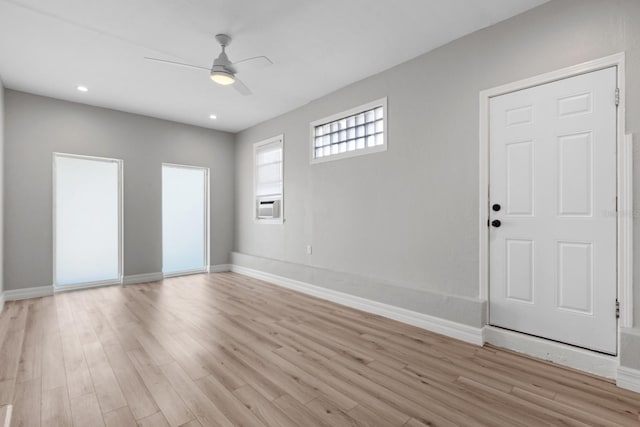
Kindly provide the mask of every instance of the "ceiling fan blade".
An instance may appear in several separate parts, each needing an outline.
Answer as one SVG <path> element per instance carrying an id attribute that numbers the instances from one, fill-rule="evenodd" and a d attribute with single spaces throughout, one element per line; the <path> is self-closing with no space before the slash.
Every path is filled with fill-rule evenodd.
<path id="1" fill-rule="evenodd" d="M 250 89 L 240 80 L 236 77 L 233 86 L 239 93 L 245 96 L 251 95 L 252 93 Z"/>
<path id="2" fill-rule="evenodd" d="M 155 58 L 149 57 L 144 57 L 144 60 L 145 59 L 166 64 L 185 67 L 190 68 L 201 70 L 210 71 L 210 68 L 189 64 L 173 61 Z"/>
<path id="3" fill-rule="evenodd" d="M 251 69 L 256 69 L 265 67 L 274 64 L 268 57 L 264 56 L 257 56 L 255 57 L 247 58 L 233 63 L 232 65 L 238 72 L 242 72 Z"/>

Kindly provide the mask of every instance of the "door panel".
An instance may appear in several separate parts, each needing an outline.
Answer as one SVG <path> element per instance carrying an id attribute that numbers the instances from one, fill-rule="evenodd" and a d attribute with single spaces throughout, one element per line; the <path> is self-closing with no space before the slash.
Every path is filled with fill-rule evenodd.
<path id="1" fill-rule="evenodd" d="M 614 99 L 617 69 L 612 67 L 606 69 L 495 97 L 490 100 L 490 204 L 500 204 L 500 211 L 490 210 L 490 220 L 500 220 L 500 227 L 490 226 L 490 324 L 615 355 L 617 346 L 617 322 L 615 314 L 616 280 L 616 110 Z"/>
<path id="2" fill-rule="evenodd" d="M 533 249 L 533 241 L 527 240 L 520 240 L 506 239 L 506 298 L 524 302 L 533 303 L 534 286 Z"/>
<path id="3" fill-rule="evenodd" d="M 506 207 L 508 215 L 525 215 L 529 216 L 533 215 L 533 152 L 532 141 L 525 141 L 506 144 L 506 178 L 507 194 Z"/>
<path id="4" fill-rule="evenodd" d="M 591 132 L 587 132 L 579 134 L 562 136 L 558 138 L 558 196 L 559 216 L 574 216 L 578 215 L 590 217 L 592 213 L 593 187 L 593 170 Z"/>
<path id="5" fill-rule="evenodd" d="M 593 274 L 592 243 L 558 242 L 558 252 L 559 256 L 558 263 L 558 293 L 558 308 L 576 311 L 588 314 L 592 314 L 593 288 Z"/>

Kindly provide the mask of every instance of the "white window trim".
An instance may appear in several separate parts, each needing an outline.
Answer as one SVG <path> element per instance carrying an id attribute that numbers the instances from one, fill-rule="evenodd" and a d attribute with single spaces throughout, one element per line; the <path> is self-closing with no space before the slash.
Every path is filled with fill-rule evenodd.
<path id="1" fill-rule="evenodd" d="M 253 144 L 253 158 L 252 162 L 253 176 L 253 190 L 252 194 L 253 196 L 251 204 L 252 208 L 252 216 L 255 223 L 260 224 L 284 224 L 284 164 L 285 160 L 284 149 L 284 133 Z M 280 143 L 282 150 L 282 191 L 280 197 L 280 217 L 275 219 L 258 218 L 256 214 L 256 204 L 257 196 L 256 192 L 257 188 L 256 160 L 256 156 L 258 149 L 266 145 L 272 144 L 274 143 Z"/>
<path id="2" fill-rule="evenodd" d="M 316 120 L 310 123 L 309 132 L 309 156 L 311 164 L 316 164 L 374 153 L 387 151 L 389 132 L 387 122 L 388 113 L 387 104 L 387 96 L 377 100 L 363 104 L 353 108 Z M 315 127 L 366 111 L 377 107 L 383 107 L 383 144 L 379 146 L 371 147 L 327 156 L 319 158 L 315 158 Z"/>
<path id="3" fill-rule="evenodd" d="M 58 152 L 53 152 L 52 159 L 52 229 L 52 249 L 53 255 L 52 259 L 53 263 L 52 268 L 52 281 L 54 293 L 62 292 L 106 286 L 119 285 L 123 285 L 124 254 L 123 241 L 124 243 L 123 202 L 124 191 L 123 160 L 121 159 L 82 155 Z M 118 235 L 118 278 L 111 280 L 88 282 L 61 286 L 56 283 L 56 252 L 57 235 L 56 231 L 57 227 L 56 208 L 56 157 L 61 157 L 90 160 L 114 163 L 118 164 L 118 222 L 119 226 Z"/>
<path id="4" fill-rule="evenodd" d="M 210 269 L 210 238 L 211 234 L 210 209 L 210 167 L 163 162 L 161 165 L 161 176 L 162 174 L 162 167 L 166 166 L 179 168 L 203 170 L 205 175 L 204 190 L 205 203 L 204 204 L 205 208 L 204 217 L 205 235 L 204 242 L 205 246 L 204 249 L 205 267 L 202 269 L 180 271 L 168 273 L 164 273 L 164 266 L 162 266 L 163 273 L 162 271 L 163 278 L 167 278 L 176 277 L 194 274 L 208 273 Z M 163 215 L 162 208 L 161 210 L 161 225 Z M 161 232 L 161 234 L 161 240 L 163 237 Z M 161 257 L 165 257 L 163 253 Z"/>

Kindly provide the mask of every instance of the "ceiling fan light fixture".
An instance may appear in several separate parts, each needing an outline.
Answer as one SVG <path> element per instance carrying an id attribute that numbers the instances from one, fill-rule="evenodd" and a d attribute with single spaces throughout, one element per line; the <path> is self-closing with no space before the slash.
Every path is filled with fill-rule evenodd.
<path id="1" fill-rule="evenodd" d="M 226 71 L 221 70 L 211 71 L 210 77 L 214 82 L 223 85 L 230 85 L 235 82 L 235 78 L 233 74 Z"/>

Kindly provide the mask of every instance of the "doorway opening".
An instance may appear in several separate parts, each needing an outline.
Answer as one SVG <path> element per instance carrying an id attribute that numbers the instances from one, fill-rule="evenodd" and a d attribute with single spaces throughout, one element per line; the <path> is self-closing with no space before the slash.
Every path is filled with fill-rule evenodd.
<path id="1" fill-rule="evenodd" d="M 162 164 L 162 235 L 163 259 L 162 270 L 165 277 L 208 272 L 209 234 L 209 168 L 170 164 Z"/>
<path id="2" fill-rule="evenodd" d="M 117 284 L 122 283 L 122 161 L 117 159 L 104 158 L 58 153 L 53 154 L 53 231 L 54 251 L 53 284 L 56 291 Z"/>
<path id="3" fill-rule="evenodd" d="M 485 341 L 606 376 L 614 376 L 618 358 L 595 353 L 600 352 L 614 355 L 618 353 L 617 336 L 620 328 L 633 325 L 632 278 L 632 154 L 631 137 L 625 134 L 624 53 L 621 53 L 480 92 L 479 257 L 479 297 L 488 301 L 488 324 L 485 328 Z M 517 310 L 533 310 L 541 299 L 556 312 L 562 312 L 576 318 L 568 322 L 550 321 L 555 329 L 572 330 L 579 319 L 606 312 L 610 328 L 606 327 L 608 344 L 596 345 L 572 342 L 573 336 L 558 338 L 546 333 L 527 330 L 525 316 L 512 316 L 516 320 L 505 323 L 498 308 L 493 303 L 501 299 L 509 303 L 501 309 L 517 304 Z M 556 121 L 573 122 L 590 114 L 600 114 L 602 108 L 608 109 L 607 141 L 609 152 L 605 155 L 609 170 L 604 198 L 599 196 L 601 154 L 597 151 L 603 140 L 603 128 L 595 132 L 585 128 L 560 129 L 547 146 L 551 161 L 547 166 L 545 179 L 555 185 L 538 184 L 540 156 L 540 134 L 518 135 L 514 133 L 533 127 L 543 117 L 532 106 L 539 102 L 548 102 L 542 113 L 556 114 Z M 537 228 L 542 233 L 569 230 L 552 223 L 561 220 L 578 224 L 597 219 L 606 223 L 608 243 L 604 244 L 614 255 L 606 268 L 596 266 L 603 251 L 603 241 L 583 236 L 556 236 L 548 241 L 550 249 L 544 251 L 530 233 L 516 229 L 527 221 L 534 224 L 538 215 L 548 221 Z M 505 129 L 501 156 L 493 157 L 491 144 L 496 138 L 496 128 L 491 129 L 491 103 L 502 102 L 512 96 L 539 96 L 535 101 L 504 106 L 500 123 Z M 598 95 L 589 88 L 569 90 L 569 86 L 599 72 L 610 75 Z M 541 269 L 535 254 L 555 256 L 542 276 L 534 274 Z M 543 87 L 565 92 L 545 101 L 534 91 Z M 606 303 L 599 303 L 596 287 L 607 288 Z M 538 287 L 546 281 L 556 287 L 545 293 Z M 496 164 L 501 165 L 502 179 L 494 175 Z M 548 197 L 546 209 L 540 205 L 540 197 Z M 571 269 L 567 267 L 571 262 L 582 267 Z M 597 277 L 596 270 L 609 272 Z M 493 327 L 517 330 L 520 334 Z M 494 266 L 495 257 L 503 263 Z M 594 349 L 586 352 L 578 346 Z M 494 192 L 496 183 L 502 190 Z M 507 248 L 512 256 L 507 261 Z M 503 277 L 491 277 L 494 272 Z"/>

